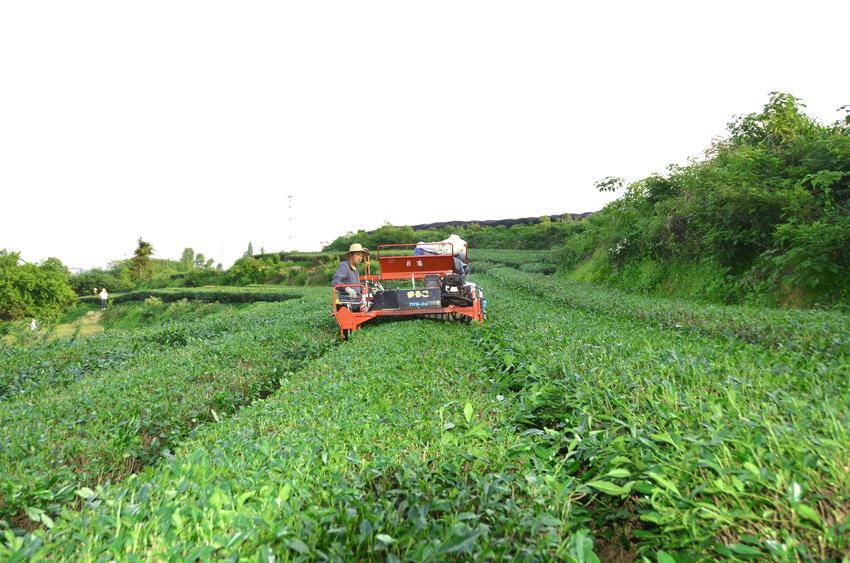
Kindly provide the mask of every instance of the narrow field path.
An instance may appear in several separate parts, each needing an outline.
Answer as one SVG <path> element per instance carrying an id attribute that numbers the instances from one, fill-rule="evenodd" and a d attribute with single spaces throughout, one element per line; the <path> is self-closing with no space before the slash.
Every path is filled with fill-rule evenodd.
<path id="1" fill-rule="evenodd" d="M 103 311 L 99 310 L 87 311 L 81 318 L 68 323 L 57 324 L 49 329 L 48 334 L 49 338 L 67 338 L 71 337 L 86 338 L 103 332 L 103 327 L 101 322 L 103 315 Z"/>

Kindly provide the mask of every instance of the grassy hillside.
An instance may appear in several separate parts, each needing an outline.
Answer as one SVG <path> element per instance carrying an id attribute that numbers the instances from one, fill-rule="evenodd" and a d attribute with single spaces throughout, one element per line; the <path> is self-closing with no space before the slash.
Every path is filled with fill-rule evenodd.
<path id="1" fill-rule="evenodd" d="M 529 265 L 548 263 L 549 253 L 484 252 L 475 279 L 487 290 L 490 315 L 484 327 L 423 320 L 370 325 L 339 347 L 324 295 L 304 289 L 300 299 L 252 305 L 160 326 L 108 331 L 100 338 L 4 351 L 2 373 L 29 373 L 30 386 L 11 388 L 0 402 L 4 444 L 0 506 L 9 527 L 0 547 L 0 558 L 20 557 L 82 559 L 221 559 L 228 558 L 442 560 L 448 558 L 563 559 L 581 561 L 621 559 L 839 559 L 850 554 L 850 486 L 845 463 L 850 456 L 849 317 L 843 313 L 721 306 L 638 296 L 529 271 Z M 61 378 L 41 366 L 73 366 Z"/>
<path id="2" fill-rule="evenodd" d="M 579 232 L 565 240 L 561 248 L 561 262 L 574 279 L 603 282 L 625 288 L 688 295 L 714 301 L 749 301 L 794 306 L 850 302 L 850 259 L 846 250 L 850 244 L 850 119 L 831 125 L 821 125 L 805 115 L 800 101 L 786 94 L 775 94 L 760 112 L 738 118 L 729 125 L 727 136 L 710 147 L 705 159 L 670 169 L 668 174 L 649 177 L 629 185 L 620 198 L 586 220 Z M 602 190 L 617 190 L 618 180 L 611 179 L 599 185 Z"/>

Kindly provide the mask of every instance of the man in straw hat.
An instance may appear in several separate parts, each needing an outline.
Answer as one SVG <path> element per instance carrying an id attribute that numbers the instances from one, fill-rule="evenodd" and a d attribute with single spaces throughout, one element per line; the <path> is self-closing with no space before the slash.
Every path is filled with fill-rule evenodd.
<path id="1" fill-rule="evenodd" d="M 368 250 L 358 243 L 350 244 L 348 253 L 348 257 L 345 261 L 341 262 L 332 279 L 332 286 L 343 285 L 359 287 L 348 287 L 342 288 L 339 292 L 340 297 L 347 295 L 350 302 L 357 302 L 361 293 L 358 267 L 368 252 Z"/>

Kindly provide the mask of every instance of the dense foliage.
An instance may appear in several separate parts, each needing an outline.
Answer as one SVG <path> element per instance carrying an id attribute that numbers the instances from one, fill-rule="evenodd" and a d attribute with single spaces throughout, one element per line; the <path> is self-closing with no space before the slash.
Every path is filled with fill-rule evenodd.
<path id="1" fill-rule="evenodd" d="M 19 254 L 0 249 L 0 320 L 10 320 L 28 318 L 50 319 L 56 317 L 63 308 L 75 301 L 75 296 L 69 284 L 69 272 L 57 258 L 50 258 L 39 264 L 22 263 Z"/>
<path id="2" fill-rule="evenodd" d="M 579 231 L 566 240 L 561 253 L 564 267 L 575 270 L 575 278 L 608 282 L 628 288 L 676 292 L 717 300 L 738 300 L 760 296 L 768 301 L 798 305 L 847 301 L 850 296 L 850 219 L 850 119 L 825 127 L 803 114 L 800 101 L 788 94 L 774 94 L 761 112 L 739 118 L 730 124 L 727 137 L 711 146 L 706 159 L 683 166 L 672 166 L 668 174 L 652 176 L 629 185 L 623 196 L 586 220 Z M 617 189 L 617 180 L 610 179 L 600 184 L 602 190 Z"/>
<path id="3" fill-rule="evenodd" d="M 224 284 L 240 286 L 254 284 L 318 285 L 327 285 L 330 281 L 332 274 L 339 262 L 340 257 L 334 253 L 276 253 L 257 256 L 246 256 L 238 260 L 231 266 L 223 277 Z"/>
<path id="4" fill-rule="evenodd" d="M 380 244 L 391 243 L 416 243 L 422 241 L 428 242 L 442 240 L 454 233 L 459 235 L 474 247 L 505 249 L 548 249 L 560 243 L 578 229 L 581 223 L 570 216 L 565 216 L 561 219 L 552 220 L 548 217 L 542 217 L 539 222 L 528 224 L 519 224 L 511 226 L 483 226 L 474 224 L 463 227 L 454 227 L 450 226 L 433 229 L 415 230 L 409 226 L 395 226 L 387 224 L 373 231 L 362 230 L 339 237 L 327 246 L 324 250 L 346 251 L 352 243 L 359 242 L 365 246 L 374 249 Z"/>
<path id="5" fill-rule="evenodd" d="M 13 429 L 25 425 L 23 412 L 9 407 L 26 398 L 37 414 L 33 433 L 45 447 L 24 447 L 31 438 L 21 431 L 3 440 L 16 445 L 1 472 L 14 485 L 13 506 L 44 527 L 24 537 L 8 531 L 0 546 L 0 558 L 27 556 L 78 560 L 275 558 L 440 560 L 448 558 L 605 560 L 794 559 L 839 559 L 850 552 L 850 486 L 845 465 L 850 457 L 849 318 L 845 313 L 721 306 L 645 297 L 524 271 L 521 266 L 550 263 L 551 253 L 488 252 L 475 277 L 487 290 L 491 314 L 483 327 L 421 320 L 379 324 L 354 334 L 344 346 L 313 349 L 302 362 L 274 371 L 278 391 L 227 418 L 211 390 L 230 389 L 227 364 L 239 357 L 264 364 L 257 372 L 279 365 L 271 351 L 335 338 L 323 297 L 254 306 L 233 318 L 209 314 L 182 327 L 193 339 L 165 337 L 166 328 L 130 332 L 122 337 L 154 340 L 139 350 L 168 360 L 148 367 L 144 357 L 123 359 L 110 378 L 96 368 L 77 385 L 62 378 L 42 387 L 16 390 L 0 407 Z M 178 417 L 177 396 L 201 396 L 197 422 Z M 117 479 L 139 467 L 114 469 L 122 451 L 153 465 L 122 481 Z M 42 362 L 52 351 L 28 358 L 21 349 L 5 360 L 21 367 Z M 149 435 L 168 436 L 164 455 L 144 441 Z M 81 423 L 71 429 L 55 413 L 71 408 Z M 110 469 L 111 483 L 95 477 L 92 461 Z M 121 388 L 116 407 L 96 397 Z M 203 374 L 215 374 L 216 384 L 206 389 Z M 50 466 L 58 451 L 67 463 Z M 93 438 L 95 429 L 114 438 Z"/>
<path id="6" fill-rule="evenodd" d="M 107 288 L 110 293 L 123 293 L 131 291 L 181 287 L 190 288 L 214 285 L 243 286 L 258 284 L 282 284 L 295 286 L 328 284 L 340 258 L 339 253 L 274 253 L 252 256 L 246 255 L 240 258 L 226 271 L 219 265 L 214 267 L 212 259 L 205 258 L 203 254 L 195 254 L 191 248 L 186 248 L 179 261 L 155 258 L 150 258 L 143 269 L 145 276 L 135 276 L 133 259 L 114 262 L 106 269 L 93 269 L 71 277 L 73 289 L 81 296 L 93 296 L 95 288 Z"/>
<path id="7" fill-rule="evenodd" d="M 70 283 L 75 293 L 79 296 L 89 296 L 96 295 L 101 289 L 105 288 L 112 293 L 127 291 L 133 289 L 136 284 L 130 277 L 128 264 L 126 267 L 123 263 L 116 263 L 110 268 L 96 268 L 71 276 Z"/>

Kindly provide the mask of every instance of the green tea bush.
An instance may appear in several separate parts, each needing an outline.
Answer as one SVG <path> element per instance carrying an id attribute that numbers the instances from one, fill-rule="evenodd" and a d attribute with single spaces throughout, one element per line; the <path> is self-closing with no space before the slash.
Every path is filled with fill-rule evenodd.
<path id="1" fill-rule="evenodd" d="M 121 329 L 130 331 L 155 325 L 163 325 L 177 321 L 183 322 L 197 320 L 210 315 L 229 311 L 234 313 L 244 304 L 225 304 L 218 302 L 181 300 L 164 302 L 161 298 L 153 296 L 141 302 L 135 301 L 128 302 L 116 307 L 111 307 L 104 311 L 101 318 L 104 329 Z"/>
<path id="2" fill-rule="evenodd" d="M 714 559 L 839 560 L 848 553 L 850 487 L 846 467 L 850 454 L 850 348 L 847 314 L 704 305 L 634 295 L 484 262 L 487 270 L 474 278 L 488 291 L 489 317 L 484 326 L 418 320 L 367 326 L 344 344 L 282 376 L 276 392 L 218 423 L 210 417 L 155 464 L 123 481 L 76 489 L 81 509 L 65 504 L 41 529 L 22 537 L 6 532 L 0 556 L 83 560 L 292 559 L 444 560 L 448 559 L 693 561 Z M 312 336 L 335 333 L 332 325 L 312 331 Z"/>
<path id="3" fill-rule="evenodd" d="M 558 269 L 558 264 L 554 253 L 549 250 L 522 250 L 492 249 L 475 249 L 474 254 L 474 259 L 471 264 L 472 271 L 482 272 L 493 265 L 500 265 L 509 266 L 527 272 L 546 274 L 554 274 Z"/>
<path id="4" fill-rule="evenodd" d="M 557 302 L 562 307 L 576 308 L 629 317 L 670 328 L 720 337 L 737 338 L 751 342 L 765 344 L 777 349 L 788 348 L 819 354 L 850 354 L 850 333 L 847 329 L 848 315 L 837 311 L 788 311 L 752 306 L 728 306 L 698 303 L 681 299 L 669 299 L 639 295 L 555 277 L 534 275 L 502 267 L 491 267 L 486 272 L 496 279 L 500 287 L 524 291 L 529 295 Z"/>
<path id="5" fill-rule="evenodd" d="M 0 402 L 14 395 L 39 389 L 53 388 L 94 375 L 121 369 L 130 362 L 135 352 L 139 350 L 144 337 L 139 335 L 98 335 L 82 340 L 70 341 L 62 339 L 54 340 L 42 340 L 33 345 L 25 346 L 14 345 L 0 346 Z"/>
<path id="6" fill-rule="evenodd" d="M 561 469 L 559 480 L 577 494 L 588 493 L 574 517 L 594 528 L 603 544 L 619 546 L 624 558 L 644 555 L 661 561 L 660 551 L 681 561 L 712 558 L 839 559 L 849 551 L 850 523 L 846 509 L 850 494 L 845 463 L 850 453 L 850 391 L 845 383 L 850 373 L 847 315 L 691 305 L 686 311 L 678 301 L 628 297 L 624 294 L 495 268 L 479 280 L 486 287 L 499 287 L 514 299 L 499 302 L 502 325 L 482 335 L 481 347 L 512 407 L 509 417 L 521 432 L 536 434 L 540 447 Z"/>
<path id="7" fill-rule="evenodd" d="M 284 286 L 258 286 L 238 287 L 207 286 L 195 288 L 170 288 L 138 290 L 120 294 L 110 297 L 110 303 L 117 304 L 144 300 L 155 297 L 165 302 L 171 302 L 183 300 L 228 303 L 245 303 L 263 301 L 273 302 L 286 300 L 300 297 L 300 289 Z M 98 300 L 96 296 L 80 298 L 86 302 L 94 302 Z"/>
<path id="8" fill-rule="evenodd" d="M 479 260 L 492 262 L 514 267 L 520 267 L 530 264 L 557 264 L 554 253 L 549 250 L 522 250 L 500 249 L 471 249 L 470 254 L 473 259 L 473 263 Z"/>
<path id="9" fill-rule="evenodd" d="M 221 424 L 206 426 L 170 459 L 123 484 L 82 493 L 88 503 L 79 518 L 69 512 L 55 523 L 45 552 L 68 558 L 126 557 L 143 553 L 155 558 L 225 558 L 247 553 L 338 559 L 408 556 L 415 559 L 439 559 L 449 557 L 545 557 L 558 552 L 562 512 L 548 504 L 545 485 L 530 485 L 533 476 L 517 469 L 529 465 L 534 453 L 512 448 L 518 439 L 510 429 L 490 428 L 502 407 L 483 382 L 482 360 L 474 345 L 474 333 L 460 324 L 414 321 L 375 326 L 286 380 L 277 394 Z M 96 529 L 112 538 L 107 543 L 89 533 Z M 34 549 L 15 541 L 11 549 Z M 369 362 L 351 363 L 368 354 Z"/>
<path id="10" fill-rule="evenodd" d="M 314 290 L 301 299 L 279 304 L 258 304 L 232 314 L 228 311 L 185 322 L 174 322 L 134 332 L 132 336 L 106 334 L 72 346 L 88 363 L 76 362 L 57 373 L 63 364 L 63 351 L 58 343 L 35 351 L 21 350 L 2 360 L 20 367 L 23 362 L 13 356 L 33 354 L 41 358 L 40 366 L 50 365 L 52 369 L 30 375 L 43 380 L 23 394 L 20 371 L 7 385 L 7 399 L 0 404 L 0 519 L 24 525 L 28 518 L 48 525 L 63 504 L 74 500 L 76 489 L 123 477 L 169 453 L 172 446 L 203 421 L 216 420 L 271 392 L 284 375 L 323 353 L 336 341 L 322 291 Z M 88 369 L 90 364 L 105 356 L 113 363 Z M 116 348 L 125 355 L 113 355 Z M 86 344 L 91 350 L 79 352 Z M 54 351 L 60 358 L 48 357 Z"/>

